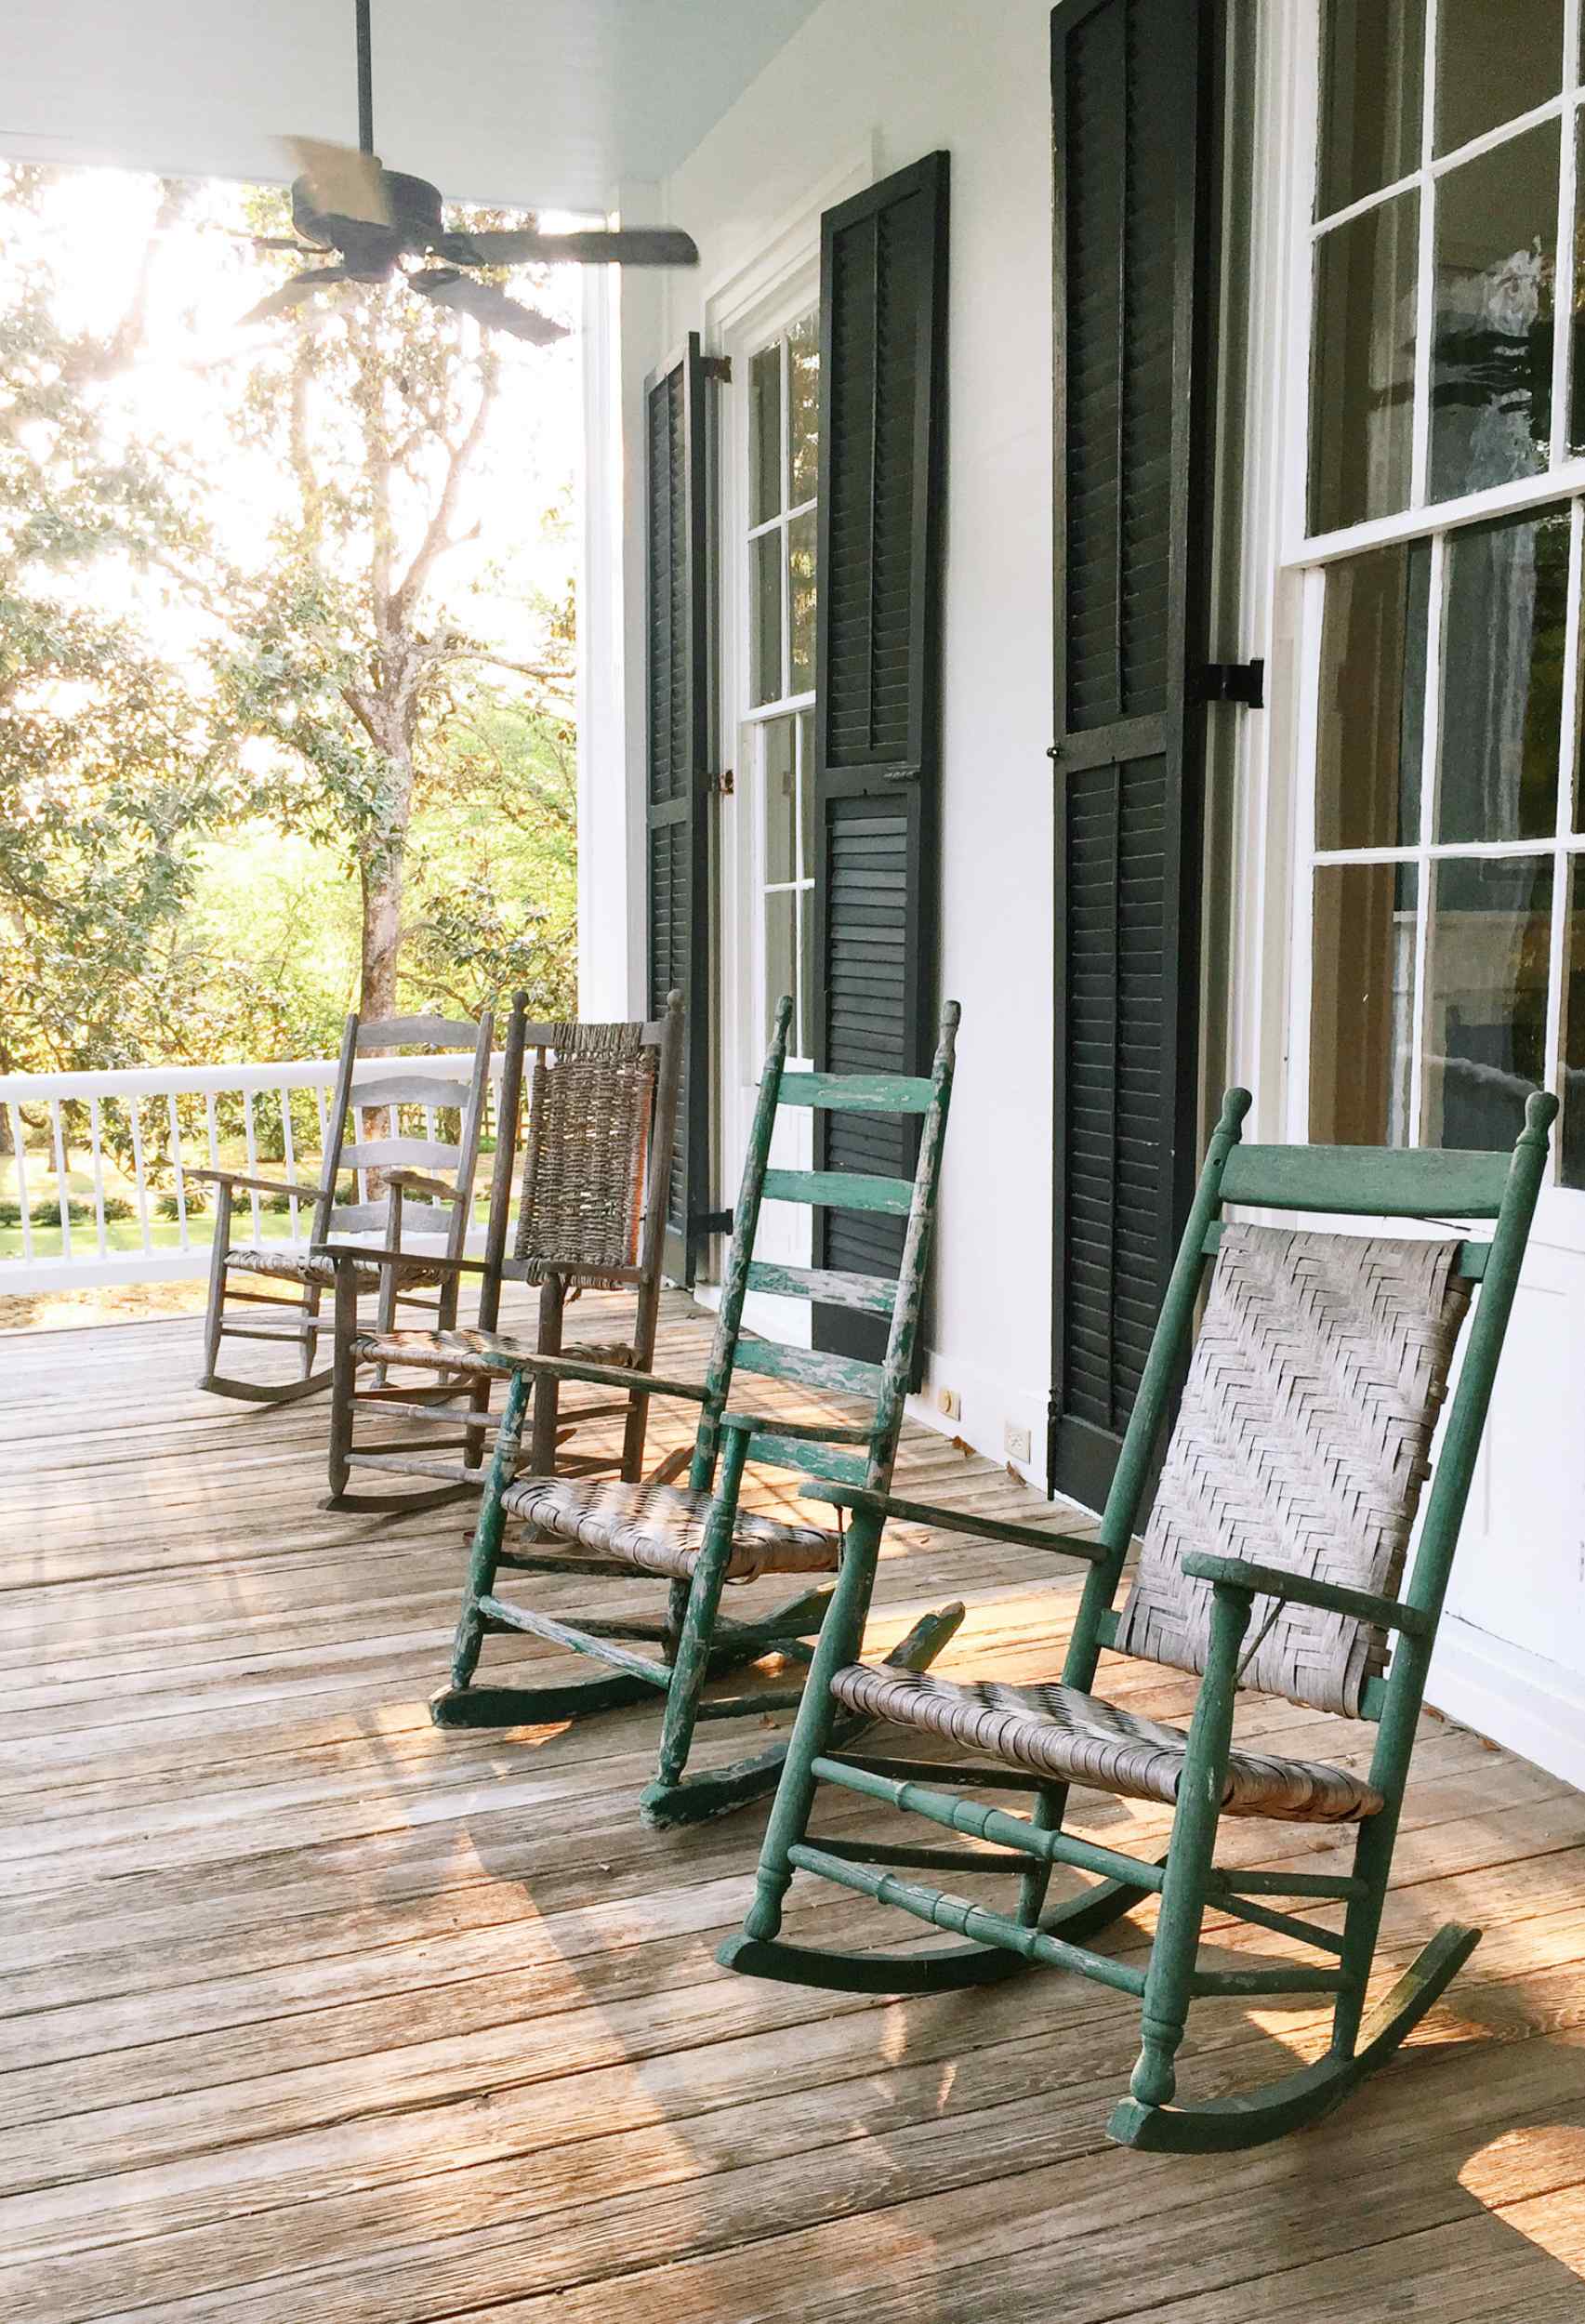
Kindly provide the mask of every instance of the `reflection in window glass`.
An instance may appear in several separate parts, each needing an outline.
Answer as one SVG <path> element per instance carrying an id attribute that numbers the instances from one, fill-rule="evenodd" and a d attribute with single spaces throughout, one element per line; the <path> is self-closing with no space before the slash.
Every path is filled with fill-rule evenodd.
<path id="1" fill-rule="evenodd" d="M 1434 152 L 1441 155 L 1555 96 L 1561 87 L 1564 0 L 1438 0 Z"/>
<path id="2" fill-rule="evenodd" d="M 1435 865 L 1428 942 L 1422 1142 L 1435 1146 L 1497 1150 L 1512 1145 L 1522 1127 L 1525 1101 L 1544 1081 L 1549 947 L 1552 890 L 1552 859 L 1534 857 L 1441 861 Z"/>
<path id="3" fill-rule="evenodd" d="M 814 689 L 815 578 L 817 522 L 813 509 L 789 522 L 787 533 L 790 671 L 789 692 L 796 694 Z"/>
<path id="4" fill-rule="evenodd" d="M 798 898 L 796 890 L 786 889 L 769 891 L 763 896 L 765 962 L 764 970 L 765 1037 L 768 1043 L 773 1035 L 775 1009 L 781 997 L 797 995 L 795 932 Z M 797 1027 L 793 1026 L 789 1048 L 797 1042 Z"/>
<path id="5" fill-rule="evenodd" d="M 1417 880 L 1413 865 L 1349 864 L 1319 866 L 1315 874 L 1311 1023 L 1310 1137 L 1319 1143 L 1402 1145 L 1409 1143 Z"/>
<path id="6" fill-rule="evenodd" d="M 781 533 L 779 528 L 753 538 L 749 545 L 751 566 L 750 645 L 750 700 L 754 707 L 779 699 L 783 694 Z"/>
<path id="7" fill-rule="evenodd" d="M 770 883 L 787 882 L 797 877 L 798 858 L 796 825 L 795 730 L 792 719 L 783 718 L 767 722 L 764 730 L 763 790 L 765 826 L 765 880 Z"/>
<path id="8" fill-rule="evenodd" d="M 749 399 L 750 466 L 750 522 L 757 524 L 777 514 L 783 505 L 781 495 L 782 436 L 781 420 L 781 350 L 778 343 L 757 352 L 751 360 Z"/>
<path id="9" fill-rule="evenodd" d="M 1321 120 L 1316 215 L 1326 216 L 1409 174 L 1420 165 L 1424 40 L 1423 0 L 1327 0 L 1323 34 Z"/>
<path id="10" fill-rule="evenodd" d="M 1320 685 L 1315 845 L 1322 851 L 1414 845 L 1419 839 L 1430 545 L 1416 541 L 1339 561 L 1327 574 Z"/>
<path id="11" fill-rule="evenodd" d="M 818 317 L 812 313 L 791 327 L 787 336 L 788 444 L 790 474 L 786 506 L 797 508 L 814 498 L 817 485 L 819 374 Z"/>
<path id="12" fill-rule="evenodd" d="M 1558 1136 L 1562 1182 L 1585 1189 L 1585 864 L 1576 857 L 1571 870 L 1568 916 L 1565 935 L 1563 1051 L 1561 1087 L 1563 1109 Z"/>
<path id="13" fill-rule="evenodd" d="M 1553 121 L 1453 170 L 1437 181 L 1431 407 L 1430 493 L 1444 498 L 1535 474 L 1546 466 L 1550 433 L 1559 132 Z"/>
<path id="14" fill-rule="evenodd" d="M 1324 235 L 1316 245 L 1311 424 L 1310 531 L 1320 533 L 1403 508 L 1408 501 L 1412 449 L 1412 394 L 1415 343 L 1418 193 L 1396 196 Z"/>
<path id="15" fill-rule="evenodd" d="M 1441 763 L 1435 827 L 1438 840 L 1508 840 L 1550 836 L 1555 828 L 1566 619 L 1569 526 L 1567 509 L 1553 509 L 1539 517 L 1456 531 L 1448 536 Z"/>

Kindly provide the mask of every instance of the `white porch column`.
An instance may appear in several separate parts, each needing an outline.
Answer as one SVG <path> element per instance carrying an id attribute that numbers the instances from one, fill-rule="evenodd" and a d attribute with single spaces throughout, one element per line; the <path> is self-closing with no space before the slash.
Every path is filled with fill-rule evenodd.
<path id="1" fill-rule="evenodd" d="M 645 635 L 643 379 L 657 359 L 665 290 L 659 269 L 588 268 L 584 279 L 582 542 L 578 579 L 578 977 L 580 1014 L 597 1019 L 641 1015 L 646 1000 L 644 858 Z M 625 183 L 613 208 L 647 221 L 659 216 L 658 188 Z"/>

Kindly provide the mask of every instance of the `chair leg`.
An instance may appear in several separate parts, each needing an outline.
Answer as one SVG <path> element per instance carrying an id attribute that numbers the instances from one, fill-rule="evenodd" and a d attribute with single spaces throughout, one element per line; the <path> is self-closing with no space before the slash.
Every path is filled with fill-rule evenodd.
<path id="1" fill-rule="evenodd" d="M 718 1612 L 732 1553 L 743 1471 L 749 1443 L 746 1432 L 729 1432 L 711 1512 L 693 1576 L 672 1664 L 672 1677 L 667 1695 L 657 1776 L 660 1786 L 673 1786 L 680 1780 L 691 1747 L 701 1694 L 709 1671 Z"/>
<path id="2" fill-rule="evenodd" d="M 556 1467 L 559 1384 L 551 1375 L 537 1376 L 534 1392 L 528 1473 L 536 1476 L 554 1476 Z M 541 1287 L 539 1308 L 538 1353 L 548 1355 L 561 1354 L 562 1348 L 565 1286 L 561 1277 L 548 1274 Z"/>
<path id="3" fill-rule="evenodd" d="M 783 1904 L 793 1874 L 787 1852 L 803 1839 L 817 1788 L 812 1767 L 830 1741 L 838 1710 L 829 1690 L 836 1672 L 858 1655 L 868 1613 L 880 1536 L 880 1520 L 860 1512 L 847 1529 L 836 1591 L 816 1641 L 759 1857 L 755 1895 L 744 1921 L 743 1938 L 756 1943 L 775 1939 L 781 1925 Z"/>
<path id="4" fill-rule="evenodd" d="M 1038 1926 L 1050 1884 L 1052 1864 L 1048 1860 L 1031 1859 L 1028 1868 L 1022 1874 L 1015 1917 L 1022 1926 Z M 1046 1831 L 1061 1830 L 1070 1788 L 1064 1784 L 1041 1785 L 1036 1794 L 1029 1819 L 1036 1829 Z"/>
<path id="5" fill-rule="evenodd" d="M 353 1264 L 344 1261 L 335 1267 L 333 1358 L 328 1459 L 328 1491 L 324 1504 L 328 1509 L 339 1506 L 350 1474 L 349 1459 L 353 1435 L 357 1363 L 355 1346 L 358 1329 L 358 1296 Z"/>
<path id="6" fill-rule="evenodd" d="M 1231 1743 L 1238 1650 L 1250 1616 L 1250 1600 L 1241 1593 L 1221 1589 L 1214 1591 L 1207 1660 L 1179 1786 L 1157 1926 L 1143 2000 L 1141 2053 L 1130 2080 L 1131 2097 L 1143 2106 L 1168 2106 L 1175 2093 L 1175 2055 L 1186 2027 L 1209 1877 L 1212 1864 Z"/>
<path id="7" fill-rule="evenodd" d="M 516 1472 L 528 1393 L 525 1374 L 515 1370 L 511 1375 L 490 1474 L 482 1493 L 470 1551 L 469 1574 L 454 1646 L 450 1691 L 460 1692 L 469 1688 L 477 1666 L 485 1631 L 478 1604 L 494 1588 L 507 1518 L 502 1499 Z M 431 1715 L 437 1717 L 443 1696 L 431 1705 Z"/>
<path id="8" fill-rule="evenodd" d="M 317 1355 L 319 1334 L 310 1327 L 319 1319 L 322 1298 L 322 1286 L 310 1284 L 305 1289 L 301 1304 L 304 1326 L 300 1360 L 300 1376 L 305 1379 L 313 1371 Z"/>
<path id="9" fill-rule="evenodd" d="M 215 1377 L 219 1357 L 226 1285 L 226 1254 L 230 1240 L 232 1191 L 230 1185 L 222 1182 L 218 1189 L 211 1261 L 205 1336 L 204 1375 L 197 1384 L 201 1389 L 209 1387 Z"/>

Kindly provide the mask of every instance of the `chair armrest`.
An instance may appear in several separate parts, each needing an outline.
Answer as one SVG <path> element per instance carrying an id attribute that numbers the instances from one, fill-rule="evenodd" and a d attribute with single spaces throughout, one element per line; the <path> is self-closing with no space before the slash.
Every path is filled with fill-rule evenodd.
<path id="1" fill-rule="evenodd" d="M 187 1169 L 183 1174 L 189 1180 L 208 1182 L 226 1186 L 279 1195 L 294 1195 L 304 1200 L 317 1201 L 323 1195 L 322 1187 L 293 1182 L 273 1182 L 244 1172 L 206 1167 Z"/>
<path id="2" fill-rule="evenodd" d="M 424 1195 L 444 1202 L 455 1204 L 464 1199 L 462 1190 L 416 1169 L 401 1168 L 389 1170 L 386 1174 L 388 1184 L 404 1191 Z"/>
<path id="3" fill-rule="evenodd" d="M 1192 1578 L 1251 1595 L 1265 1595 L 1325 1611 L 1349 1615 L 1417 1638 L 1430 1636 L 1433 1627 L 1431 1616 L 1407 1603 L 1282 1568 L 1208 1552 L 1189 1552 L 1182 1561 L 1183 1572 Z"/>
<path id="4" fill-rule="evenodd" d="M 325 1241 L 310 1243 L 310 1255 L 380 1266 L 422 1267 L 425 1271 L 458 1274 L 465 1272 L 488 1273 L 487 1263 L 483 1260 L 341 1242 Z"/>
<path id="5" fill-rule="evenodd" d="M 799 1486 L 799 1497 L 820 1499 L 858 1512 L 936 1526 L 946 1530 L 1066 1556 L 1093 1565 L 1105 1564 L 1114 1553 L 1099 1542 L 975 1515 L 970 1512 L 917 1502 L 865 1487 L 809 1483 Z"/>

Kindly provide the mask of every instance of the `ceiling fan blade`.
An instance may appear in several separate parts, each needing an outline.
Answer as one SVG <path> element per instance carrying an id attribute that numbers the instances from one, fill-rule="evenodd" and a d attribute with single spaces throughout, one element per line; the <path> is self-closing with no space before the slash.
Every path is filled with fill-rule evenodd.
<path id="1" fill-rule="evenodd" d="M 568 335 L 568 326 L 508 297 L 500 289 L 449 268 L 417 271 L 407 277 L 413 288 L 442 307 L 468 315 L 485 327 L 504 330 L 533 344 L 548 344 Z"/>
<path id="2" fill-rule="evenodd" d="M 390 226 L 392 222 L 390 206 L 378 158 L 336 142 L 305 138 L 288 138 L 284 141 L 306 185 L 312 209 L 321 216 L 344 218 L 370 225 Z"/>
<path id="3" fill-rule="evenodd" d="M 320 289 L 347 283 L 352 279 L 345 268 L 330 267 L 308 271 L 297 276 L 262 300 L 240 319 L 239 327 L 268 320 L 289 310 Z"/>
<path id="4" fill-rule="evenodd" d="M 533 231 L 485 231 L 470 234 L 447 234 L 434 247 L 453 263 L 509 266 L 524 263 L 556 264 L 560 263 L 682 266 L 698 264 L 698 249 L 692 237 L 679 229 L 641 228 L 549 234 Z"/>

